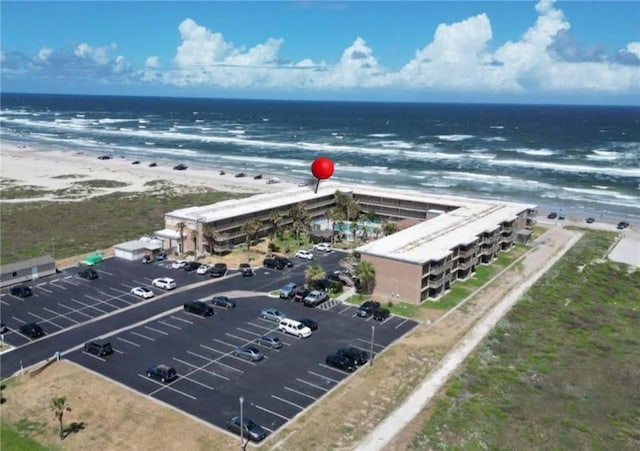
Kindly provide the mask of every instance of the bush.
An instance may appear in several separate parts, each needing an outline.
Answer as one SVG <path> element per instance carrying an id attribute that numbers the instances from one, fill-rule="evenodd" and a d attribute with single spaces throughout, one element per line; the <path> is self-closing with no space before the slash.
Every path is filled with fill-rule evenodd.
<path id="1" fill-rule="evenodd" d="M 328 285 L 328 290 L 332 293 L 337 294 L 343 292 L 344 288 L 344 285 L 340 282 L 335 281 L 331 281 Z"/>

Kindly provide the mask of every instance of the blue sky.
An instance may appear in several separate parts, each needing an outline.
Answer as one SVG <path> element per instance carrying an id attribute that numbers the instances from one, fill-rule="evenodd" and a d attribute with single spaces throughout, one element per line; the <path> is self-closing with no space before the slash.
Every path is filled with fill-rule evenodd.
<path id="1" fill-rule="evenodd" d="M 113 1 L 109 2 L 1 1 L 1 88 L 3 92 L 36 92 L 339 100 L 373 100 L 473 102 L 640 104 L 640 1 L 534 1 L 394 2 L 390 1 L 194 2 Z"/>

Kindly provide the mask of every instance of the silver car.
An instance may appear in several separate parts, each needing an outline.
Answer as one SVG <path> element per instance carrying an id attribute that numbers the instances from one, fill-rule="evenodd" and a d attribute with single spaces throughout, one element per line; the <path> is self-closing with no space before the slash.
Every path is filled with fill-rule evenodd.
<path id="1" fill-rule="evenodd" d="M 283 346 L 283 342 L 279 337 L 272 335 L 263 335 L 257 339 L 257 343 L 263 346 L 268 347 L 274 349 L 281 349 Z"/>
<path id="2" fill-rule="evenodd" d="M 278 323 L 283 319 L 287 318 L 286 314 L 285 314 L 274 308 L 266 308 L 268 309 L 263 309 L 260 316 L 264 319 L 270 320 Z"/>
<path id="3" fill-rule="evenodd" d="M 244 345 L 234 350 L 232 353 L 234 356 L 238 357 L 252 361 L 259 361 L 264 358 L 264 354 L 260 350 L 254 346 L 250 345 Z"/>

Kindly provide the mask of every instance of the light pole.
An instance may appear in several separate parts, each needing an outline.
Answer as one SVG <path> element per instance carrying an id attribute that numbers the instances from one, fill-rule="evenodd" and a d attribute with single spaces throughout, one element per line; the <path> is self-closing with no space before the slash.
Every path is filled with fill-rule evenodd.
<path id="1" fill-rule="evenodd" d="M 243 408 L 244 399 L 242 396 L 239 398 L 240 408 L 240 444 L 242 451 L 244 448 L 244 440 L 243 435 L 244 429 Z"/>
<path id="2" fill-rule="evenodd" d="M 371 333 L 370 352 L 370 366 L 374 365 L 373 364 L 374 355 L 373 352 L 374 337 L 375 331 L 375 326 L 372 325 L 371 328 Z"/>

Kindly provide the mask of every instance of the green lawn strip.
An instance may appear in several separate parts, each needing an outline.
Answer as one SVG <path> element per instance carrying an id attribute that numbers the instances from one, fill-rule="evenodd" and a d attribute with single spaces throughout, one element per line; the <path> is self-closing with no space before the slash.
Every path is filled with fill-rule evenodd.
<path id="1" fill-rule="evenodd" d="M 178 194 L 172 191 L 162 191 L 153 193 L 117 193 L 95 197 L 91 199 L 77 202 L 33 202 L 21 204 L 4 203 L 0 205 L 0 217 L 2 217 L 2 233 L 0 239 L 0 259 L 4 264 L 52 253 L 55 249 L 55 258 L 64 258 L 91 252 L 109 247 L 120 242 L 128 241 L 164 228 L 164 213 L 189 205 L 193 206 L 209 204 L 223 200 L 242 197 L 242 195 L 222 192 L 213 192 Z"/>
<path id="2" fill-rule="evenodd" d="M 23 421 L 18 424 L 18 426 L 8 424 L 2 420 L 0 430 L 0 449 L 3 451 L 43 451 L 48 449 L 32 439 L 28 437 L 28 430 L 19 433 L 19 429 L 25 429 L 25 422 Z"/>
<path id="3" fill-rule="evenodd" d="M 502 319 L 470 358 L 463 371 L 449 383 L 434 412 L 409 449 L 633 449 L 640 439 L 637 420 L 640 412 L 640 392 L 636 383 L 640 378 L 640 304 L 640 271 L 629 271 L 629 267 L 601 259 L 615 237 L 612 233 L 589 231 L 550 271 L 533 286 L 506 317 Z"/>

